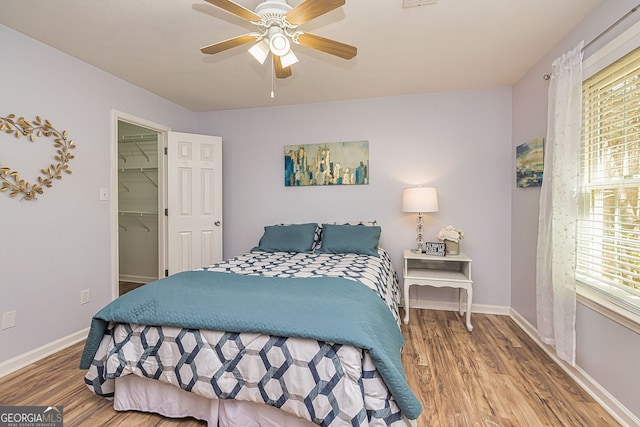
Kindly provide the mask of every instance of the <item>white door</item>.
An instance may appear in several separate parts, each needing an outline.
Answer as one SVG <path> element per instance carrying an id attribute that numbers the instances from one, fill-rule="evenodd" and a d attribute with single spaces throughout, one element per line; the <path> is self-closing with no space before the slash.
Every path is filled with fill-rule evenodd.
<path id="1" fill-rule="evenodd" d="M 214 136 L 168 132 L 167 214 L 168 232 L 168 273 L 173 274 L 211 264 L 222 260 L 222 138 Z"/>

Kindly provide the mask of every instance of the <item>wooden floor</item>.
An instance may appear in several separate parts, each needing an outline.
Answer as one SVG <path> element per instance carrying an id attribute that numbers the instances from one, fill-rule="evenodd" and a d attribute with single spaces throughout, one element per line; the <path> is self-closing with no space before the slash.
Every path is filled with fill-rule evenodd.
<path id="1" fill-rule="evenodd" d="M 467 332 L 460 318 L 453 312 L 418 310 L 411 309 L 411 324 L 402 327 L 407 341 L 403 354 L 403 361 L 411 387 L 423 404 L 424 410 L 418 421 L 418 426 L 533 426 L 618 426 L 616 422 L 576 384 L 507 316 L 473 314 L 474 332 Z M 192 419 L 173 420 L 150 414 L 113 411 L 111 401 L 95 396 L 83 383 L 84 371 L 77 369 L 82 348 L 82 343 L 70 347 L 28 367 L 0 379 L 0 405 L 29 405 L 64 406 L 64 427 L 83 426 L 202 426 L 206 423 Z"/>
<path id="2" fill-rule="evenodd" d="M 119 295 L 121 296 L 132 290 L 144 285 L 143 283 L 130 282 L 124 281 L 120 281 L 119 284 Z"/>
<path id="3" fill-rule="evenodd" d="M 423 402 L 423 411 L 418 422 L 418 426 L 555 426 L 619 426 L 616 421 L 563 371 L 507 316 L 472 314 L 473 332 L 469 333 L 458 315 L 454 312 L 411 309 L 410 324 L 402 327 L 407 341 L 402 356 L 410 386 Z"/>

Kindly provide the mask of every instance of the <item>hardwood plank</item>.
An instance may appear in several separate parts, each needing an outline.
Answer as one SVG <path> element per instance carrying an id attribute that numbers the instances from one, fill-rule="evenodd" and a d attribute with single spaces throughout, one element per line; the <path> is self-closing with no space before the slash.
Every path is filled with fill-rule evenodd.
<path id="1" fill-rule="evenodd" d="M 97 396 L 88 389 L 83 380 L 86 371 L 78 369 L 80 358 L 84 343 L 78 343 L 33 364 L 0 379 L 0 404 L 14 406 L 27 405 L 50 406 L 63 406 L 65 427 L 84 426 L 130 426 L 134 425 L 147 426 L 205 426 L 205 422 L 192 419 L 173 420 L 158 415 L 136 412 L 118 412 L 114 410 L 112 401 Z"/>
<path id="2" fill-rule="evenodd" d="M 551 360 L 508 316 L 473 314 L 474 332 L 468 333 L 458 313 L 412 309 L 410 324 L 401 326 L 406 342 L 402 356 L 409 383 L 425 408 L 418 421 L 419 426 L 537 427 L 542 426 L 618 426 L 617 422 Z M 77 369 L 84 343 L 79 343 L 5 377 L 0 379 L 0 405 L 63 405 L 65 427 L 84 426 L 124 426 L 138 425 L 164 427 L 183 426 L 205 426 L 205 422 L 192 419 L 170 419 L 158 415 L 136 412 L 118 412 L 113 409 L 111 401 L 94 395 L 85 385 L 83 379 L 85 371 Z"/>
<path id="3" fill-rule="evenodd" d="M 418 421 L 419 426 L 567 426 L 581 427 L 586 425 L 619 426 L 617 422 L 550 359 L 508 316 L 473 314 L 474 331 L 469 333 L 466 329 L 462 318 L 454 312 L 411 309 L 410 324 L 401 326 L 407 341 L 403 353 L 403 361 L 409 383 L 423 404 L 424 410 Z"/>

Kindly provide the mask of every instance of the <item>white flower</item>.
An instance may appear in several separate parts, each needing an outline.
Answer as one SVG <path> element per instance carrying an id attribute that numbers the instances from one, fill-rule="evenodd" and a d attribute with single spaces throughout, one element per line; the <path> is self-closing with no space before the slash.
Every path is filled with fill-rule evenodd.
<path id="1" fill-rule="evenodd" d="M 444 228 L 438 233 L 437 238 L 442 241 L 448 240 L 450 241 L 457 242 L 464 238 L 464 233 L 460 230 L 451 225 Z"/>

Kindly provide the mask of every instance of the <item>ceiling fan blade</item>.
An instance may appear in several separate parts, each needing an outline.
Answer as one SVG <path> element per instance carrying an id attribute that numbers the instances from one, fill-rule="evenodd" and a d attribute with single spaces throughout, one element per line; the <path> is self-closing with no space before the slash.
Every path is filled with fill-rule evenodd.
<path id="1" fill-rule="evenodd" d="M 246 20 L 253 22 L 257 22 L 261 20 L 261 17 L 252 11 L 230 0 L 204 0 L 216 6 L 240 17 Z"/>
<path id="2" fill-rule="evenodd" d="M 346 59 L 351 59 L 357 55 L 357 48 L 353 46 L 313 34 L 309 33 L 299 33 L 297 40 L 299 44 L 318 50 Z"/>
<path id="3" fill-rule="evenodd" d="M 215 54 L 232 48 L 256 41 L 257 39 L 255 35 L 251 34 L 246 34 L 226 40 L 203 47 L 200 49 L 202 53 L 207 54 Z"/>
<path id="4" fill-rule="evenodd" d="M 305 0 L 288 12 L 285 16 L 286 20 L 291 24 L 295 25 L 299 25 L 315 18 L 339 7 L 345 5 L 345 0 Z"/>
<path id="5" fill-rule="evenodd" d="M 282 67 L 282 65 L 280 57 L 276 55 L 272 55 L 274 64 L 276 78 L 280 78 L 281 79 L 290 77 L 292 74 L 291 66 L 287 67 Z"/>

